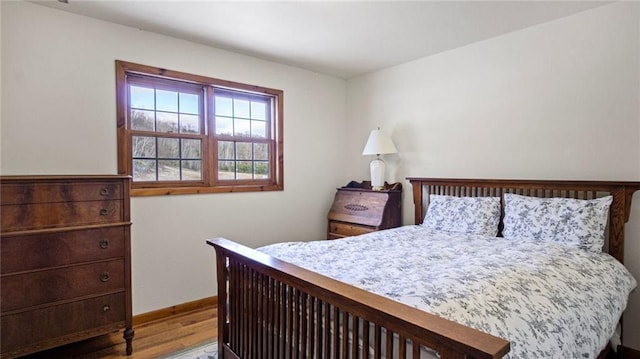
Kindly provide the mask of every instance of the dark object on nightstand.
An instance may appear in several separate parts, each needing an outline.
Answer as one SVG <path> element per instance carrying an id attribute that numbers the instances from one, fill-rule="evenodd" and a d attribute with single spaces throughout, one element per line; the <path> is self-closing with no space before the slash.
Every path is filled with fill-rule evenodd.
<path id="1" fill-rule="evenodd" d="M 372 191 L 370 181 L 357 182 L 352 181 L 345 186 L 337 189 L 333 204 L 328 214 L 328 224 L 327 239 L 333 239 L 363 234 L 383 229 L 397 227 L 402 224 L 402 213 L 401 209 L 402 195 L 402 183 L 385 184 L 384 190 Z"/>

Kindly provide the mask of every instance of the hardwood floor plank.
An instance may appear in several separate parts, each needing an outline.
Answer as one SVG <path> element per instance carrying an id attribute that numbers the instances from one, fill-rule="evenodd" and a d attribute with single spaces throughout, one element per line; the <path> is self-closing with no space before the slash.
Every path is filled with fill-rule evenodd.
<path id="1" fill-rule="evenodd" d="M 82 341 L 23 357 L 23 359 L 65 359 L 70 358 L 93 359 L 112 359 L 119 358 L 142 359 L 154 359 L 163 357 L 173 353 L 205 343 L 216 339 L 217 333 L 217 305 L 209 305 L 186 312 L 140 324 L 134 325 L 135 335 L 133 341 L 133 352 L 132 356 L 126 356 L 122 331 Z"/>

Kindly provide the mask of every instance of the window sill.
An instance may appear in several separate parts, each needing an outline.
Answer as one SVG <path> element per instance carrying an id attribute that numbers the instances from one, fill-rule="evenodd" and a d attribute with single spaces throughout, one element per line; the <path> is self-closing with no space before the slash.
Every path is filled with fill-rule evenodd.
<path id="1" fill-rule="evenodd" d="M 199 194 L 221 193 L 242 192 L 254 192 L 277 191 L 282 191 L 284 187 L 272 184 L 266 184 L 264 185 L 235 185 L 227 186 L 205 187 L 182 187 L 160 188 L 132 188 L 130 193 L 132 197 L 155 196 L 176 195 Z"/>

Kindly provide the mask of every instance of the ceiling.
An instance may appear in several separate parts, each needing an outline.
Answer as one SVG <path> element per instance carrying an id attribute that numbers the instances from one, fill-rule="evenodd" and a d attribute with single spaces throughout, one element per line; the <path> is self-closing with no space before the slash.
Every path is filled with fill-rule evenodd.
<path id="1" fill-rule="evenodd" d="M 601 1 L 331 1 L 160 1 L 132 0 L 128 1 L 70 0 L 66 3 L 48 0 L 31 2 L 50 7 L 199 43 L 346 79 L 377 70 L 441 52 L 566 16 L 608 3 Z"/>

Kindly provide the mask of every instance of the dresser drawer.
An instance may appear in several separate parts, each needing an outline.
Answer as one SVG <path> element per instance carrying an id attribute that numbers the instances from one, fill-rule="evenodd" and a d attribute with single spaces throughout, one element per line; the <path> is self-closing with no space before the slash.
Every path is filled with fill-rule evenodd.
<path id="1" fill-rule="evenodd" d="M 370 227 L 351 224 L 333 221 L 329 221 L 329 236 L 333 235 L 335 239 L 336 238 L 350 236 L 354 236 L 369 233 L 374 231 L 375 229 Z"/>
<path id="2" fill-rule="evenodd" d="M 75 226 L 93 224 L 102 224 L 123 221 L 123 202 L 119 200 L 109 200 L 105 201 L 70 202 L 66 203 L 49 203 L 18 205 L 3 205 L 1 209 L 2 213 L 1 219 L 2 231 L 7 232 L 35 229 L 39 229 L 68 226 Z"/>
<path id="3" fill-rule="evenodd" d="M 1 187 L 1 193 L 0 200 L 2 205 L 15 204 L 26 204 L 60 202 L 67 202 L 101 200 L 122 199 L 124 194 L 122 182 L 99 182 L 85 183 L 49 182 L 39 183 L 35 183 L 3 183 Z"/>
<path id="4" fill-rule="evenodd" d="M 10 353 L 24 347 L 41 345 L 42 349 L 52 346 L 40 343 L 48 341 L 54 341 L 65 336 L 71 336 L 76 333 L 85 332 L 111 325 L 113 331 L 125 326 L 125 293 L 116 293 L 110 295 L 102 296 L 40 309 L 1 316 L 1 331 L 2 353 Z M 102 332 L 107 332 L 103 328 Z"/>
<path id="5" fill-rule="evenodd" d="M 91 295 L 115 291 L 124 290 L 124 259 L 117 260 L 32 272 L 13 275 L 3 275 L 1 279 L 1 300 L 0 307 L 3 312 Z"/>
<path id="6" fill-rule="evenodd" d="M 3 235 L 0 239 L 0 265 L 2 274 L 64 265 L 81 263 L 112 258 L 123 258 L 126 252 L 125 242 L 128 226 L 122 226 L 92 229 L 63 231 L 47 233 L 31 234 Z"/>

